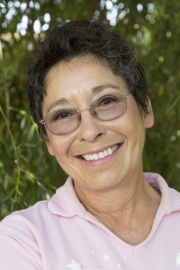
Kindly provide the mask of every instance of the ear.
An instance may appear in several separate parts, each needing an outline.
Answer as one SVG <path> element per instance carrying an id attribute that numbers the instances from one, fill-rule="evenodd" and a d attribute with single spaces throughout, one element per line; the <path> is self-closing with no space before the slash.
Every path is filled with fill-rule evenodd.
<path id="1" fill-rule="evenodd" d="M 46 140 L 46 145 L 49 153 L 50 155 L 55 156 L 54 149 L 51 144 L 49 140 L 47 142 Z"/>
<path id="2" fill-rule="evenodd" d="M 152 108 L 151 102 L 149 98 L 150 97 L 147 97 L 146 102 L 148 109 L 149 114 L 148 112 L 148 114 L 143 116 L 144 123 L 144 127 L 147 128 L 151 128 L 154 124 L 154 116 Z"/>

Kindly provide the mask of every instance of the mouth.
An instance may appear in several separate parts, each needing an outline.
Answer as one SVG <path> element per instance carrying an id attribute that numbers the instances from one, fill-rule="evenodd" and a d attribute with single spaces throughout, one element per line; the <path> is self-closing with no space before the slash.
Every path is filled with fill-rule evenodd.
<path id="1" fill-rule="evenodd" d="M 99 160 L 111 155 L 118 150 L 118 148 L 124 143 L 121 143 L 117 144 L 107 148 L 107 149 L 104 150 L 96 153 L 90 154 L 86 154 L 81 156 L 81 158 L 87 161 Z"/>

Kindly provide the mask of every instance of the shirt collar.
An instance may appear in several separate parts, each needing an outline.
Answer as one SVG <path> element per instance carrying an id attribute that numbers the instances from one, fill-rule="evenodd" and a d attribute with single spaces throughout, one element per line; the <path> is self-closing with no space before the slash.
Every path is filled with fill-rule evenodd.
<path id="1" fill-rule="evenodd" d="M 59 188 L 49 201 L 48 203 L 48 207 L 51 213 L 59 215 L 66 217 L 71 217 L 76 215 L 83 216 L 85 215 L 87 211 L 86 210 L 85 208 L 78 198 L 74 189 L 73 182 L 71 177 L 68 177 L 68 178 L 63 186 Z"/>
<path id="2" fill-rule="evenodd" d="M 73 182 L 71 177 L 68 177 L 68 178 L 64 185 L 58 189 L 57 190 L 56 192 L 49 201 L 48 203 L 48 207 L 51 213 L 58 215 L 60 215 L 66 217 L 71 217 L 77 215 L 83 217 L 87 216 L 87 212 L 85 208 L 78 198 L 75 191 L 73 186 Z M 175 190 L 171 188 L 169 188 L 166 182 L 159 174 L 151 173 L 144 173 L 146 179 L 149 183 L 151 186 L 160 191 L 161 195 L 161 200 L 160 207 L 164 210 L 166 214 L 168 214 L 174 211 L 179 211 L 180 209 L 180 193 Z"/>
<path id="3" fill-rule="evenodd" d="M 168 214 L 175 211 L 179 211 L 180 209 L 180 193 L 174 189 L 170 188 L 167 184 L 163 177 L 158 174 L 154 173 L 144 173 L 145 177 L 151 186 L 160 191 L 161 195 L 161 201 L 160 205 L 165 211 Z"/>

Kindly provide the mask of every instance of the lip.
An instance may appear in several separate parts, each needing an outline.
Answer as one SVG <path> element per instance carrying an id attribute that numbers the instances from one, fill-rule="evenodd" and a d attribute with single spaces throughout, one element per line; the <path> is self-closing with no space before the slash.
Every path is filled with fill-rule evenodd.
<path id="1" fill-rule="evenodd" d="M 89 164 L 100 164 L 105 162 L 112 158 L 118 151 L 120 149 L 124 142 L 120 142 L 122 143 L 117 143 L 110 146 L 104 147 L 95 151 L 92 151 L 84 153 L 81 155 L 76 156 L 78 159 Z M 112 154 L 96 160 L 87 160 L 82 157 L 84 155 L 90 155 L 97 154 L 115 146 L 117 145 L 118 147 Z"/>
<path id="2" fill-rule="evenodd" d="M 119 143 L 116 143 L 112 145 L 106 146 L 97 150 L 92 151 L 84 152 L 77 156 L 89 155 L 94 154 L 96 154 L 102 152 L 105 150 L 109 149 L 107 148 L 112 148 L 114 146 L 118 145 L 119 146 L 123 144 L 123 142 Z"/>

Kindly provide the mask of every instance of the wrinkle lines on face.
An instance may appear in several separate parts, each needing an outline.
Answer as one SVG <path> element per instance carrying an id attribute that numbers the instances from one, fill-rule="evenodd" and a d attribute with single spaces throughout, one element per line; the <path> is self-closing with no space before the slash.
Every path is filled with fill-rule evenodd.
<path id="1" fill-rule="evenodd" d="M 64 136 L 57 136 L 48 132 L 49 141 L 47 144 L 49 152 L 55 156 L 62 169 L 75 180 L 78 185 L 84 189 L 93 189 L 98 191 L 106 189 L 107 190 L 124 182 L 125 180 L 130 183 L 133 174 L 142 170 L 142 152 L 144 145 L 145 127 L 136 102 L 133 96 L 129 95 L 127 102 L 127 112 L 121 117 L 112 121 L 100 121 L 93 118 L 91 119 L 88 111 L 83 114 L 83 118 L 81 123 L 76 130 L 71 133 Z M 51 70 L 49 76 L 52 78 L 47 85 L 47 95 L 44 100 L 44 111 L 46 111 L 49 105 L 58 100 L 63 98 L 68 101 L 68 106 L 72 106 L 78 109 L 86 109 L 92 102 L 96 98 L 105 93 L 117 91 L 128 93 L 126 84 L 121 77 L 114 75 L 109 67 L 106 67 L 97 61 L 84 57 L 73 59 L 69 62 L 60 63 L 57 70 Z M 123 143 L 123 144 L 112 156 L 104 159 L 104 163 L 93 161 L 90 166 L 87 160 L 82 160 L 77 156 L 90 151 L 96 151 L 110 145 Z M 87 130 L 91 129 L 93 124 L 94 134 L 91 134 L 91 139 L 89 139 Z M 97 91 L 93 96 L 92 90 L 95 87 Z"/>

